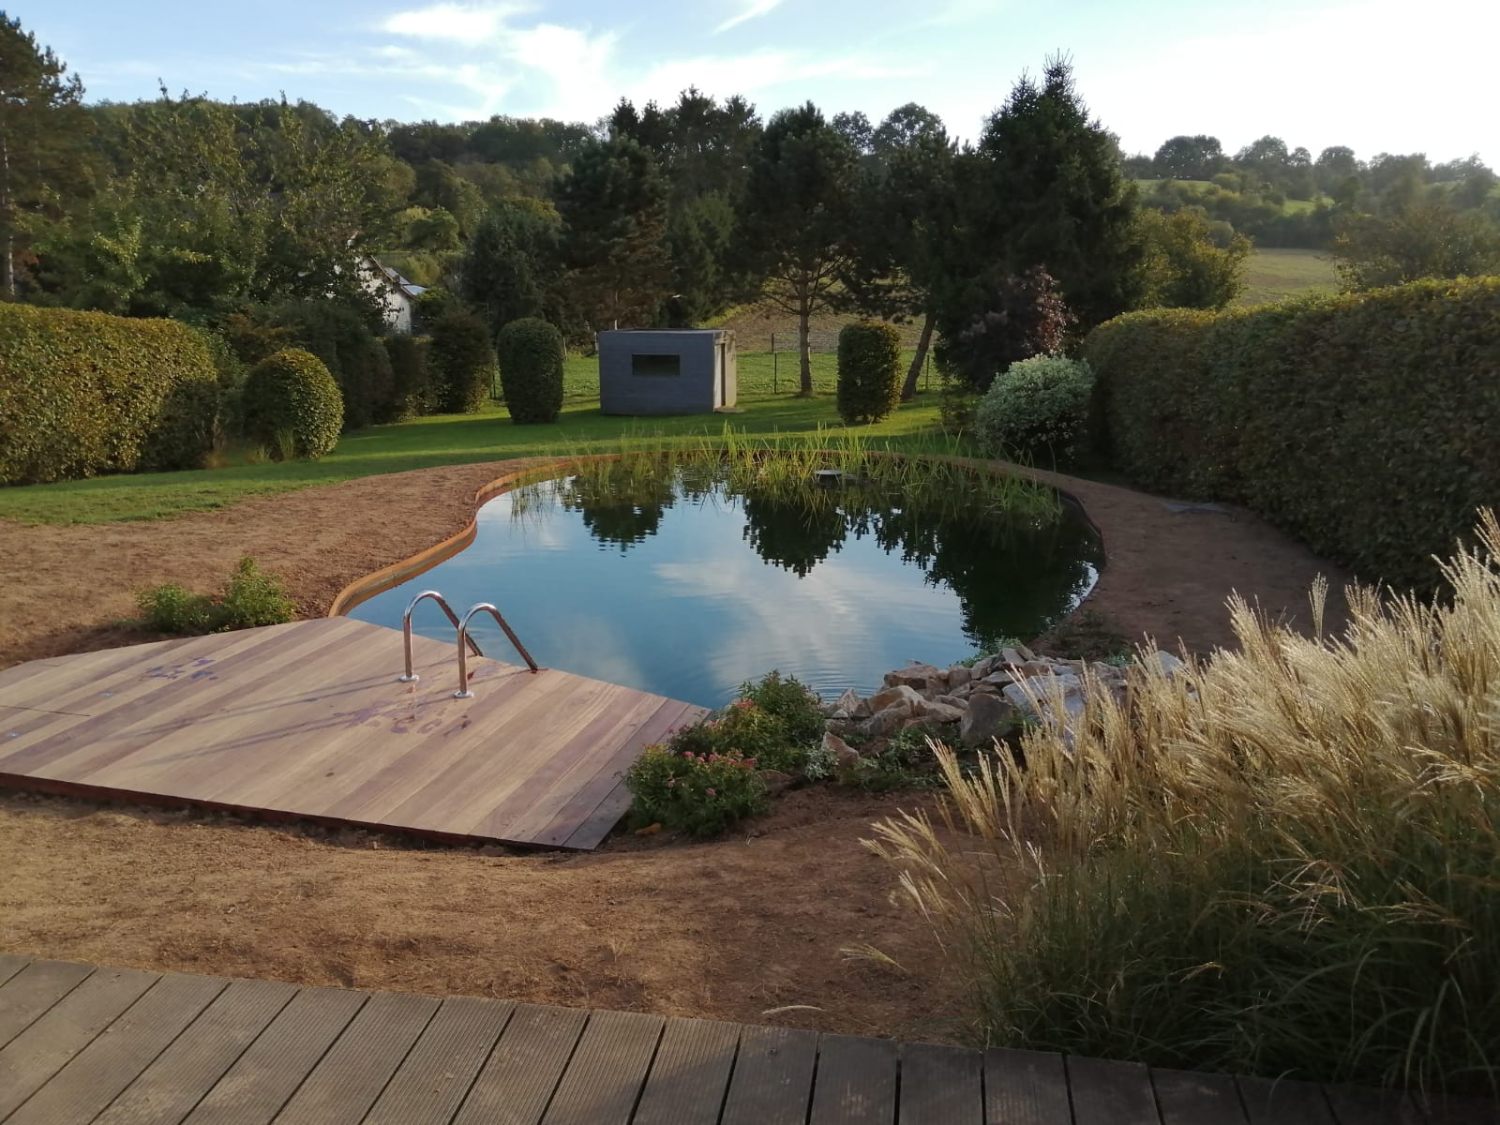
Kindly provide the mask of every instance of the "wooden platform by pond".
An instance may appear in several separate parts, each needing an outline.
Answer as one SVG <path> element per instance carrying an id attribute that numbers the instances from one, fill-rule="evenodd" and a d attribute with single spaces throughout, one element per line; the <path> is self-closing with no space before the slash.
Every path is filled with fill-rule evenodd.
<path id="1" fill-rule="evenodd" d="M 592 850 L 610 832 L 630 803 L 621 775 L 644 747 L 704 713 L 696 706 L 550 669 L 536 673 L 482 657 L 469 660 L 473 699 L 452 699 L 456 683 L 454 644 L 413 638 L 418 683 L 401 684 L 402 640 L 398 631 L 344 618 L 328 618 L 36 661 L 0 671 L 0 785 L 83 796 L 137 799 L 411 833 L 437 838 Z"/>
<path id="2" fill-rule="evenodd" d="M 1494 1125 L 1497 1105 L 1472 1099 L 1433 1105 L 1399 1093 L 1156 1069 L 1137 1064 L 1005 1049 L 977 1050 L 613 1011 L 584 1011 L 469 997 L 437 997 L 302 987 L 284 983 L 105 968 L 0 955 L 0 1121 L 7 1125 L 293 1125 L 990 1125 Z"/>

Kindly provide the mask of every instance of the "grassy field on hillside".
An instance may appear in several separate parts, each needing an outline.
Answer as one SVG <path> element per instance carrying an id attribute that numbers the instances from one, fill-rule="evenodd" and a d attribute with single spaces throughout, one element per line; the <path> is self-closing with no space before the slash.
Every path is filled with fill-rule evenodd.
<path id="1" fill-rule="evenodd" d="M 1291 297 L 1337 291 L 1338 280 L 1332 259 L 1323 250 L 1256 248 L 1247 261 L 1246 288 L 1234 304 L 1242 307 L 1270 303 Z"/>
<path id="2" fill-rule="evenodd" d="M 53 484 L 0 488 L 0 518 L 26 522 L 86 523 L 157 518 L 221 507 L 247 497 L 384 473 L 516 457 L 619 451 L 634 443 L 656 445 L 660 436 L 688 441 L 721 434 L 727 426 L 753 434 L 802 434 L 842 425 L 834 405 L 835 364 L 833 355 L 814 356 L 815 397 L 797 398 L 795 360 L 783 355 L 779 394 L 771 394 L 769 367 L 752 354 L 740 356 L 739 413 L 635 419 L 603 416 L 598 409 L 597 361 L 588 357 L 570 357 L 565 372 L 566 406 L 556 425 L 516 426 L 501 407 L 492 404 L 476 415 L 443 415 L 372 428 L 344 437 L 332 453 L 318 461 L 246 463 L 242 453 L 232 453 L 227 467 L 204 470 L 112 476 Z M 938 397 L 935 391 L 900 407 L 892 417 L 858 432 L 899 448 L 926 448 L 938 440 Z"/>

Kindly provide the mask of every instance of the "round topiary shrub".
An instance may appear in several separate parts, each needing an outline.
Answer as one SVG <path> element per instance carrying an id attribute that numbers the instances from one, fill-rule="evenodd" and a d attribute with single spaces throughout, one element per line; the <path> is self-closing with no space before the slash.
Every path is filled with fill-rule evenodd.
<path id="1" fill-rule="evenodd" d="M 437 410 L 444 413 L 476 413 L 491 393 L 495 374 L 495 355 L 485 323 L 474 314 L 462 309 L 454 309 L 436 319 L 431 330 L 428 358 Z"/>
<path id="2" fill-rule="evenodd" d="M 343 399 L 338 386 L 325 364 L 310 352 L 295 348 L 278 351 L 255 365 L 248 373 L 241 398 L 246 436 L 265 445 L 274 456 L 316 458 L 335 448 L 343 424 Z"/>
<path id="3" fill-rule="evenodd" d="M 875 422 L 887 416 L 896 408 L 899 401 L 901 382 L 899 366 L 901 345 L 899 332 L 889 324 L 865 320 L 846 325 L 839 334 L 837 357 L 837 409 L 847 424 Z"/>
<path id="4" fill-rule="evenodd" d="M 1095 378 L 1087 362 L 1058 356 L 1039 356 L 1014 363 L 992 383 L 975 410 L 973 433 L 981 448 L 991 457 L 1046 457 L 1058 463 L 1072 459 L 1087 432 L 1090 400 Z"/>
<path id="5" fill-rule="evenodd" d="M 501 382 L 505 400 L 513 421 L 520 424 L 556 422 L 563 401 L 563 370 L 565 351 L 563 337 L 555 326 L 540 318 L 521 318 L 504 325 L 497 340 Z"/>

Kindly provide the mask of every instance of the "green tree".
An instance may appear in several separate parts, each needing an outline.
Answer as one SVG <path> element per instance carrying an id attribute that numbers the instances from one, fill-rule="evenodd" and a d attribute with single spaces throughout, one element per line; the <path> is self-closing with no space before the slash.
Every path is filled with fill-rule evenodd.
<path id="1" fill-rule="evenodd" d="M 83 84 L 49 48 L 39 47 L 33 34 L 22 30 L 20 22 L 0 10 L 0 290 L 10 300 L 17 296 L 17 259 L 39 217 L 56 216 L 61 202 L 84 189 L 83 143 L 88 133 L 88 120 L 82 108 Z"/>
<path id="2" fill-rule="evenodd" d="M 1228 164 L 1218 137 L 1200 134 L 1191 136 L 1181 135 L 1170 138 L 1157 149 L 1153 159 L 1153 172 L 1162 178 L 1187 180 L 1210 180 Z"/>
<path id="3" fill-rule="evenodd" d="M 1223 308 L 1238 296 L 1245 286 L 1245 265 L 1253 244 L 1244 234 L 1232 233 L 1222 247 L 1215 240 L 1213 226 L 1200 208 L 1184 208 L 1169 215 L 1147 207 L 1138 216 L 1145 249 L 1143 268 L 1146 277 L 1143 307 Z"/>
<path id="4" fill-rule="evenodd" d="M 1358 215 L 1346 217 L 1339 225 L 1332 249 L 1343 289 L 1352 291 L 1399 284 L 1423 278 L 1451 278 L 1500 273 L 1500 224 L 1477 212 L 1463 212 L 1441 197 L 1428 197 L 1406 205 L 1386 215 Z"/>
<path id="5" fill-rule="evenodd" d="M 559 321 L 558 307 L 561 272 L 558 264 L 560 221 L 555 209 L 529 201 L 512 201 L 491 209 L 468 244 L 458 266 L 458 291 L 464 302 L 482 314 L 493 337 L 513 320 L 534 317 Z"/>
<path id="6" fill-rule="evenodd" d="M 902 401 L 913 398 L 933 336 L 939 292 L 948 272 L 956 203 L 954 177 L 955 146 L 937 115 L 910 102 L 892 112 L 872 133 L 872 156 L 862 172 L 855 217 L 856 254 L 853 269 L 844 284 L 858 307 L 870 314 L 892 320 L 918 319 L 922 326 L 901 390 Z"/>
<path id="7" fill-rule="evenodd" d="M 799 108 L 784 110 L 773 116 L 752 156 L 738 238 L 750 273 L 764 279 L 762 297 L 770 304 L 798 318 L 801 391 L 807 397 L 813 393 L 809 341 L 811 316 L 833 307 L 839 295 L 841 279 L 853 271 L 852 213 L 857 187 L 857 153 L 846 137 L 826 122 L 821 112 L 810 102 Z"/>
<path id="8" fill-rule="evenodd" d="M 655 159 L 642 145 L 628 138 L 618 138 L 586 148 L 556 186 L 556 204 L 563 223 L 563 257 L 570 271 L 569 288 L 574 302 L 593 330 L 651 323 L 670 289 L 671 265 L 666 246 L 667 188 Z"/>
<path id="9" fill-rule="evenodd" d="M 973 153 L 958 163 L 961 217 L 953 241 L 968 255 L 967 267 L 953 272 L 961 283 L 951 298 L 962 304 L 973 279 L 981 279 L 980 296 L 992 289 L 996 279 L 1041 265 L 1057 281 L 1081 332 L 1135 305 L 1139 296 L 1141 249 L 1134 225 L 1134 189 L 1123 177 L 1115 140 L 1090 114 L 1075 89 L 1071 65 L 1065 58 L 1050 58 L 1039 82 L 1023 75 L 1000 110 L 991 117 Z M 959 320 L 982 313 L 982 307 L 957 310 Z"/>

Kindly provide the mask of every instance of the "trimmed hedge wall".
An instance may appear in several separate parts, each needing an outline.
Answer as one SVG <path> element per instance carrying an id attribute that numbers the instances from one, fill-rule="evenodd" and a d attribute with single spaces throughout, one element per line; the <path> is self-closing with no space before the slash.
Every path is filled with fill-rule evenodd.
<path id="1" fill-rule="evenodd" d="M 837 410 L 847 424 L 875 422 L 891 414 L 899 403 L 901 384 L 900 360 L 901 346 L 900 333 L 894 326 L 880 322 L 865 320 L 847 324 L 839 333 L 837 356 Z"/>
<path id="2" fill-rule="evenodd" d="M 1182 310 L 1135 312 L 1098 326 L 1087 338 L 1082 352 L 1096 373 L 1096 406 L 1113 462 L 1133 481 L 1152 490 L 1241 502 L 1327 556 L 1354 566 L 1364 579 L 1428 587 L 1440 578 L 1432 554 L 1449 555 L 1456 539 L 1470 536 L 1477 507 L 1500 503 L 1500 278 L 1432 282 L 1215 314 Z"/>
<path id="3" fill-rule="evenodd" d="M 563 404 L 564 390 L 563 379 L 565 348 L 563 337 L 555 326 L 540 318 L 522 318 L 510 322 L 501 329 L 497 341 L 501 383 L 507 407 L 513 421 L 518 424 L 542 424 L 555 422 Z"/>
<path id="4" fill-rule="evenodd" d="M 196 467 L 209 447 L 219 404 L 216 365 L 204 334 L 179 322 L 157 319 L 129 319 L 98 313 L 0 303 L 0 483 L 41 483 L 145 468 Z"/>

